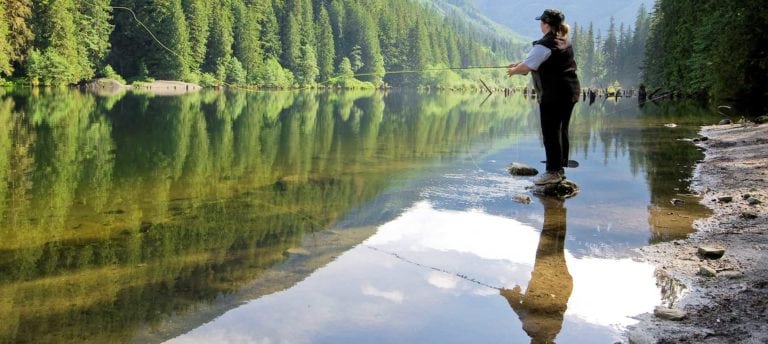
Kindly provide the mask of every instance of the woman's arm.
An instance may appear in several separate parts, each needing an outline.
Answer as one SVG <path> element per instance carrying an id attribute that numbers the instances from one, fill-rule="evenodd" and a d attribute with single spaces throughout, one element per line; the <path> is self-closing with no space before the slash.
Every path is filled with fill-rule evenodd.
<path id="1" fill-rule="evenodd" d="M 508 76 L 519 75 L 525 75 L 532 71 L 536 71 L 543 62 L 548 59 L 551 54 L 551 50 L 541 45 L 534 45 L 534 46 L 524 61 L 511 64 L 507 71 Z"/>
<path id="2" fill-rule="evenodd" d="M 510 65 L 507 71 L 508 76 L 519 75 L 526 75 L 533 70 L 524 63 L 520 62 L 518 62 Z"/>

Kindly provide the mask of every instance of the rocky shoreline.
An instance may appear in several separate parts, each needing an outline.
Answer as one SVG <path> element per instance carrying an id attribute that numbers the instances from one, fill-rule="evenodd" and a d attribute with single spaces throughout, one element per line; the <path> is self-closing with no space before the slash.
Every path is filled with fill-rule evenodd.
<path id="1" fill-rule="evenodd" d="M 640 323 L 628 329 L 626 339 L 631 343 L 768 343 L 768 124 L 759 125 L 749 123 L 703 127 L 701 134 L 709 140 L 700 140 L 697 144 L 706 150 L 706 157 L 697 167 L 694 178 L 694 189 L 702 195 L 702 203 L 713 210 L 713 216 L 695 221 L 696 232 L 686 239 L 652 245 L 638 250 L 644 259 L 656 265 L 660 286 L 670 295 L 665 295 L 665 309 L 659 309 L 653 314 L 645 314 L 639 317 Z M 722 258 L 707 257 L 699 251 L 700 247 L 724 248 L 725 252 Z M 678 316 L 668 316 L 667 311 Z"/>

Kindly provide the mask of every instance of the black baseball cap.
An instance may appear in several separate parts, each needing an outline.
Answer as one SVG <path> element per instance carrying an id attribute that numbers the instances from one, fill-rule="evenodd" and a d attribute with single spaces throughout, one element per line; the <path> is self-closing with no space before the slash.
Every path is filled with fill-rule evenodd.
<path id="1" fill-rule="evenodd" d="M 540 15 L 534 19 L 542 21 L 545 23 L 550 24 L 558 24 L 562 23 L 565 19 L 565 15 L 560 11 L 556 9 L 547 9 Z"/>

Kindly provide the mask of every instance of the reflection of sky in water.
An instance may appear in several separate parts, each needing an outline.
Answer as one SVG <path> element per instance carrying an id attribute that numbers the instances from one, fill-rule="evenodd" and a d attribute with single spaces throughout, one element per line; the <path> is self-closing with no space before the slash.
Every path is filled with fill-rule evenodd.
<path id="1" fill-rule="evenodd" d="M 528 224 L 476 210 L 456 211 L 435 209 L 429 202 L 419 202 L 399 217 L 381 226 L 377 234 L 290 289 L 251 301 L 174 340 L 178 342 L 289 342 L 293 343 L 322 342 L 529 342 L 517 316 L 497 290 L 474 283 L 458 276 L 463 275 L 488 285 L 511 288 L 518 284 L 525 290 L 534 264 L 541 223 Z M 631 316 L 651 310 L 659 301 L 659 291 L 656 287 L 651 266 L 626 259 L 575 258 L 566 248 L 565 255 L 568 269 L 573 277 L 573 289 L 558 342 L 575 342 L 588 338 L 593 342 L 607 342 L 615 339 L 619 327 L 632 323 Z M 395 253 L 404 259 L 399 259 L 390 253 Z M 428 267 L 451 272 L 441 272 Z"/>

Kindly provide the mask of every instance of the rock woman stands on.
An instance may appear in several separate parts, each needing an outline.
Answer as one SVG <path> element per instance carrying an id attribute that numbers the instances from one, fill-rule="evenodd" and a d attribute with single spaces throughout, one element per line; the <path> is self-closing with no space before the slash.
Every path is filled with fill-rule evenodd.
<path id="1" fill-rule="evenodd" d="M 540 119 L 546 155 L 546 173 L 535 180 L 535 184 L 542 185 L 560 183 L 565 177 L 564 167 L 568 166 L 569 148 L 568 127 L 574 104 L 578 101 L 580 93 L 580 85 L 576 72 L 577 68 L 571 43 L 568 37 L 569 26 L 565 22 L 565 15 L 557 9 L 547 9 L 535 20 L 540 20 L 541 31 L 544 35 L 540 40 L 533 42 L 533 47 L 524 61 L 511 64 L 507 71 L 508 76 L 519 75 L 526 75 L 532 71 L 534 85 L 538 97 L 540 112 Z"/>

